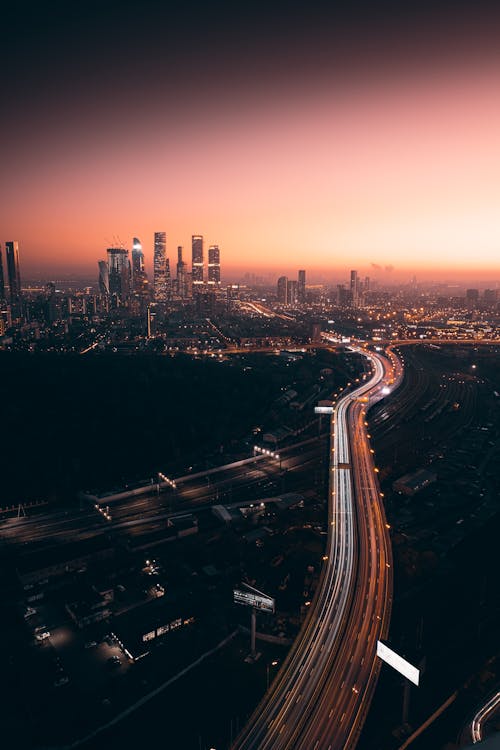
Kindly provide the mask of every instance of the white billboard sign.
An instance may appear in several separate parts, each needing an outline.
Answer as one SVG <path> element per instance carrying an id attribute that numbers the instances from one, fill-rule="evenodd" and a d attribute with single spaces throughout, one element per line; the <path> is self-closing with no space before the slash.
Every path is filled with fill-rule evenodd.
<path id="1" fill-rule="evenodd" d="M 265 612 L 274 613 L 275 609 L 275 601 L 273 598 L 264 596 L 250 591 L 242 591 L 234 588 L 233 592 L 234 598 L 234 602 L 244 605 L 253 607 L 254 608 Z"/>
<path id="2" fill-rule="evenodd" d="M 332 406 L 316 406 L 313 411 L 317 414 L 333 414 L 334 410 Z"/>
<path id="3" fill-rule="evenodd" d="M 419 670 L 387 646 L 381 642 L 377 640 L 377 656 L 388 664 L 410 681 L 417 686 L 419 685 Z"/>

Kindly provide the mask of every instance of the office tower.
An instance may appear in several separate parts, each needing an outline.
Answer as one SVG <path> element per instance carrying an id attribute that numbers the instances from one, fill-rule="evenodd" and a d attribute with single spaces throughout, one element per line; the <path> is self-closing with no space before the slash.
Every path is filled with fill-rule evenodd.
<path id="1" fill-rule="evenodd" d="M 305 303 L 306 297 L 306 274 L 305 270 L 298 270 L 298 288 L 297 292 L 298 298 L 298 302 L 301 304 Z"/>
<path id="2" fill-rule="evenodd" d="M 135 295 L 141 299 L 147 298 L 149 294 L 148 283 L 148 278 L 145 270 L 144 259 L 144 255 L 140 241 L 137 237 L 133 239 L 132 258 L 132 289 Z"/>
<path id="3" fill-rule="evenodd" d="M 209 245 L 208 260 L 208 284 L 212 286 L 220 286 L 220 251 L 218 245 Z"/>
<path id="4" fill-rule="evenodd" d="M 167 301 L 166 270 L 166 232 L 155 232 L 154 237 L 154 298 L 155 302 L 164 303 Z"/>
<path id="5" fill-rule="evenodd" d="M 203 236 L 193 235 L 192 238 L 192 279 L 193 291 L 202 286 L 204 281 L 203 243 Z"/>
<path id="6" fill-rule="evenodd" d="M 178 254 L 177 269 L 177 291 L 179 296 L 184 299 L 188 296 L 187 287 L 187 278 L 186 263 L 182 260 L 183 246 L 178 246 L 177 250 Z"/>
<path id="7" fill-rule="evenodd" d="M 290 305 L 296 305 L 298 301 L 298 282 L 295 280 L 289 280 L 287 288 L 287 303 Z"/>
<path id="8" fill-rule="evenodd" d="M 283 304 L 286 304 L 287 300 L 287 294 L 288 280 L 286 276 L 278 277 L 277 286 L 277 301 Z"/>
<path id="9" fill-rule="evenodd" d="M 127 299 L 130 293 L 130 264 L 128 254 L 128 250 L 124 248 L 107 248 L 109 276 L 109 291 L 110 295 L 115 295 L 123 301 Z"/>
<path id="10" fill-rule="evenodd" d="M 144 255 L 142 249 L 142 245 L 137 237 L 133 237 L 132 254 L 132 268 L 133 288 L 135 292 L 137 281 L 140 285 L 141 276 L 144 272 Z"/>
<path id="11" fill-rule="evenodd" d="M 165 284 L 166 296 L 167 300 L 171 299 L 172 286 L 171 281 L 170 264 L 168 256 L 165 261 Z"/>
<path id="12" fill-rule="evenodd" d="M 368 276 L 366 276 L 364 282 L 364 291 L 367 292 L 370 290 L 370 277 Z"/>
<path id="13" fill-rule="evenodd" d="M 0 302 L 5 299 L 5 285 L 4 276 L 3 263 L 1 245 L 0 248 Z"/>
<path id="14" fill-rule="evenodd" d="M 11 309 L 11 314 L 13 319 L 21 317 L 21 287 L 19 263 L 19 250 L 17 241 L 5 242 L 6 256 L 7 272 L 9 287 L 9 297 Z"/>
<path id="15" fill-rule="evenodd" d="M 109 288 L 109 267 L 107 261 L 103 260 L 98 261 L 99 275 L 99 279 L 98 281 L 100 294 L 107 296 L 110 294 Z"/>
<path id="16" fill-rule="evenodd" d="M 359 283 L 358 274 L 356 270 L 351 270 L 350 275 L 350 283 L 351 303 L 354 307 L 358 307 L 359 295 Z"/>

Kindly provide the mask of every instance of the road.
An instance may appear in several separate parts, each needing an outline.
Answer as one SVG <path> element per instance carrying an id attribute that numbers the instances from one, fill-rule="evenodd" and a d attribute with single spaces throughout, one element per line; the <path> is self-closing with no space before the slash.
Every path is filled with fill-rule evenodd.
<path id="1" fill-rule="evenodd" d="M 500 692 L 498 692 L 490 698 L 476 713 L 470 727 L 473 744 L 480 742 L 484 739 L 485 729 L 485 725 L 500 711 Z"/>
<path id="2" fill-rule="evenodd" d="M 387 638 L 392 600 L 392 561 L 390 541 L 372 452 L 366 430 L 366 410 L 398 385 L 402 378 L 402 364 L 391 350 L 387 357 L 362 349 L 355 349 L 367 357 L 371 368 L 371 376 L 363 384 L 337 400 L 331 422 L 329 506 L 329 531 L 323 569 L 315 598 L 303 627 L 286 660 L 268 692 L 233 745 L 233 750 L 342 750 L 355 746 L 365 719 L 377 681 L 380 665 L 376 653 L 377 640 Z"/>
<path id="3" fill-rule="evenodd" d="M 0 523 L 0 542 L 6 543 L 22 552 L 29 552 L 33 543 L 37 544 L 37 549 L 71 544 L 75 541 L 110 533 L 133 537 L 167 529 L 166 519 L 180 513 L 205 511 L 217 503 L 230 504 L 236 502 L 243 504 L 279 494 L 284 491 L 305 491 L 310 489 L 311 470 L 317 467 L 325 438 L 320 439 L 316 436 L 302 440 L 280 451 L 281 462 L 266 456 L 251 457 L 248 461 L 214 469 L 194 475 L 177 478 L 177 490 L 152 485 L 149 494 L 119 498 L 109 501 L 110 522 L 92 505 L 83 502 L 81 509 L 71 507 L 64 511 L 53 511 L 14 518 L 3 519 Z M 102 508 L 106 508 L 107 497 L 100 500 Z"/>

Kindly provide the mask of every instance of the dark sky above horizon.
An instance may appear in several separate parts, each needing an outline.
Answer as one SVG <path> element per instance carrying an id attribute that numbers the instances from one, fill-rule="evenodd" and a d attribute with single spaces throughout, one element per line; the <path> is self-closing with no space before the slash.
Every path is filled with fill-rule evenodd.
<path id="1" fill-rule="evenodd" d="M 150 260 L 154 230 L 166 230 L 171 258 L 178 244 L 189 246 L 191 233 L 203 233 L 207 243 L 219 242 L 225 265 L 254 268 L 271 265 L 284 268 L 392 265 L 405 271 L 478 268 L 499 273 L 498 178 L 500 163 L 500 64 L 498 48 L 499 14 L 492 2 L 436 3 L 249 3 L 139 2 L 39 3 L 32 8 L 12 3 L 2 18 L 1 125 L 0 158 L 3 187 L 0 208 L 1 241 L 19 239 L 23 266 L 30 269 L 90 269 L 117 236 L 127 245 L 138 235 Z"/>

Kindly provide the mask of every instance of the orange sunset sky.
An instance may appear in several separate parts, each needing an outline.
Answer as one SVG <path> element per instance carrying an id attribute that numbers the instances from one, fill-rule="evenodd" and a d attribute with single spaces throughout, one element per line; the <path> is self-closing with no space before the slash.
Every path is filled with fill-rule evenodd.
<path id="1" fill-rule="evenodd" d="M 180 74 L 169 57 L 163 66 L 140 45 L 141 62 L 125 59 L 111 67 L 98 50 L 96 65 L 82 75 L 89 51 L 69 58 L 69 73 L 63 77 L 61 59 L 50 60 L 46 68 L 13 82 L 16 105 L 3 128 L 2 162 L 1 241 L 19 239 L 23 274 L 97 273 L 97 261 L 117 239 L 131 248 L 133 235 L 141 239 L 150 271 L 154 231 L 166 230 L 168 254 L 174 264 L 177 245 L 183 245 L 189 260 L 191 234 L 203 233 L 206 244 L 220 244 L 223 276 L 243 270 L 292 273 L 306 267 L 310 279 L 341 275 L 350 267 L 384 279 L 404 279 L 414 272 L 419 278 L 500 279 L 500 62 L 485 19 L 471 35 L 465 26 L 452 27 L 446 13 L 430 36 L 424 23 L 417 36 L 402 23 L 389 32 L 365 27 L 359 39 L 353 31 L 334 48 L 313 23 L 300 38 L 294 25 L 282 41 L 252 36 L 245 52 L 222 44 L 210 65 L 204 53 Z M 290 41 L 304 41 L 290 54 Z M 394 267 L 391 271 L 375 270 L 373 265 Z"/>

